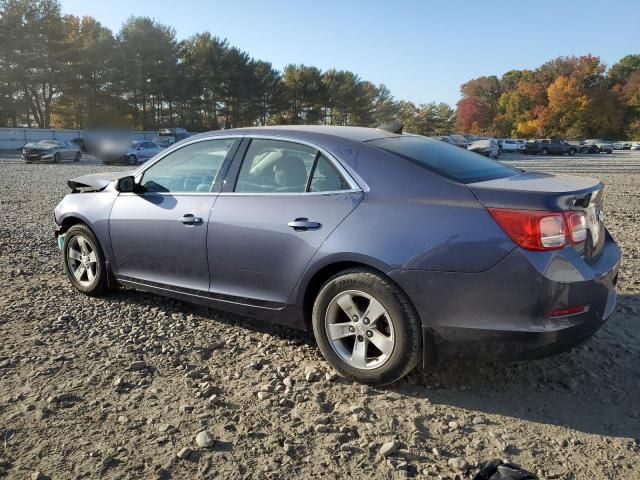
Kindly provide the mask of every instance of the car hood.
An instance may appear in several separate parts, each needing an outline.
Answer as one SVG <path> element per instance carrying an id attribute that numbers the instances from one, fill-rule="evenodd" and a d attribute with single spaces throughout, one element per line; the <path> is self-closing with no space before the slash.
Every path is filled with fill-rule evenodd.
<path id="1" fill-rule="evenodd" d="M 81 176 L 68 180 L 68 185 L 74 193 L 78 192 L 101 191 L 112 182 L 120 178 L 133 175 L 135 171 L 131 170 L 132 171 L 111 172 L 99 173 Z"/>
<path id="2" fill-rule="evenodd" d="M 55 145 L 50 145 L 35 143 L 28 143 L 22 148 L 34 148 L 42 150 L 53 150 L 57 148 L 57 146 Z"/>

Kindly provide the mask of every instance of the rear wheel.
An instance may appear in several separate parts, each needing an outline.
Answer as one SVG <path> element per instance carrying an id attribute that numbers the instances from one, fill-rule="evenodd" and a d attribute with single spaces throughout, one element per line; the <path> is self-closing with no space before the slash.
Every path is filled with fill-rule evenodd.
<path id="1" fill-rule="evenodd" d="M 79 162 L 81 159 L 82 154 L 79 150 L 77 153 L 76 151 L 76 154 L 74 158 L 74 162 Z"/>
<path id="2" fill-rule="evenodd" d="M 541 154 L 546 156 L 546 154 L 547 156 L 549 152 L 548 149 L 545 148 L 541 150 Z"/>
<path id="3" fill-rule="evenodd" d="M 129 158 L 129 164 L 132 165 L 136 165 L 137 163 L 137 159 L 135 155 L 130 155 Z"/>
<path id="4" fill-rule="evenodd" d="M 403 377 L 417 365 L 421 352 L 421 328 L 416 312 L 406 296 L 389 280 L 376 272 L 365 269 L 353 269 L 342 272 L 328 280 L 319 292 L 314 303 L 312 320 L 314 334 L 320 350 L 327 361 L 342 375 L 360 383 L 382 385 L 392 383 Z"/>
<path id="5" fill-rule="evenodd" d="M 572 149 L 569 150 L 569 155 L 572 156 L 574 156 L 576 152 L 576 150 Z"/>
<path id="6" fill-rule="evenodd" d="M 56 152 L 54 155 L 53 159 L 55 163 L 60 163 L 61 161 L 61 157 L 60 153 Z"/>
<path id="7" fill-rule="evenodd" d="M 66 232 L 64 246 L 64 260 L 65 270 L 69 279 L 75 288 L 81 292 L 91 296 L 103 295 L 108 290 L 106 270 L 106 266 L 103 253 L 98 241 L 91 230 L 85 224 L 76 224 Z"/>

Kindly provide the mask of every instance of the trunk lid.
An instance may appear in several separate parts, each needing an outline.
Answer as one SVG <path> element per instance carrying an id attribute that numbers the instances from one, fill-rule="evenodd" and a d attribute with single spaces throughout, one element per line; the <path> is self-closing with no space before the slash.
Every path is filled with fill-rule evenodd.
<path id="1" fill-rule="evenodd" d="M 587 240 L 581 244 L 573 246 L 588 261 L 594 259 L 600 252 L 604 244 L 605 232 L 603 206 L 604 208 L 604 184 L 598 180 L 585 177 L 578 177 L 536 172 L 526 172 L 513 176 L 468 184 L 468 186 L 483 205 L 488 208 L 495 208 L 548 211 L 556 211 L 579 210 L 584 212 L 588 231 Z"/>

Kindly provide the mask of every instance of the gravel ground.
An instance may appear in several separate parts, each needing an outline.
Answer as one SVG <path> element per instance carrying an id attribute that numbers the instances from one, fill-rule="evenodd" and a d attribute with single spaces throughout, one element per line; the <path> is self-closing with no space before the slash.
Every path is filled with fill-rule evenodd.
<path id="1" fill-rule="evenodd" d="M 98 300 L 75 292 L 65 277 L 53 237 L 52 209 L 67 191 L 66 179 L 83 174 L 127 167 L 105 167 L 86 159 L 77 164 L 26 165 L 14 158 L 0 161 L 0 472 L 8 478 L 301 478 L 472 478 L 479 461 L 499 457 L 522 465 L 544 479 L 640 479 L 640 331 L 637 320 L 640 315 L 640 152 L 621 152 L 613 155 L 564 157 L 502 157 L 520 168 L 594 176 L 607 182 L 607 224 L 623 248 L 624 259 L 619 282 L 620 304 L 610 322 L 582 347 L 549 359 L 506 366 L 476 363 L 441 365 L 429 371 L 418 370 L 390 389 L 373 389 L 350 383 L 336 376 L 322 359 L 309 335 L 126 289 Z"/>

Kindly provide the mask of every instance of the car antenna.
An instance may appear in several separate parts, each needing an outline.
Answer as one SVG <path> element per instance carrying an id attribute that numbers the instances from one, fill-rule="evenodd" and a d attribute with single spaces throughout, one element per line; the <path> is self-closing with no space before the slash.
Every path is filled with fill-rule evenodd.
<path id="1" fill-rule="evenodd" d="M 395 121 L 397 122 L 390 122 L 381 124 L 375 128 L 382 130 L 397 134 L 402 134 L 403 132 L 403 124 L 399 122 Z"/>

